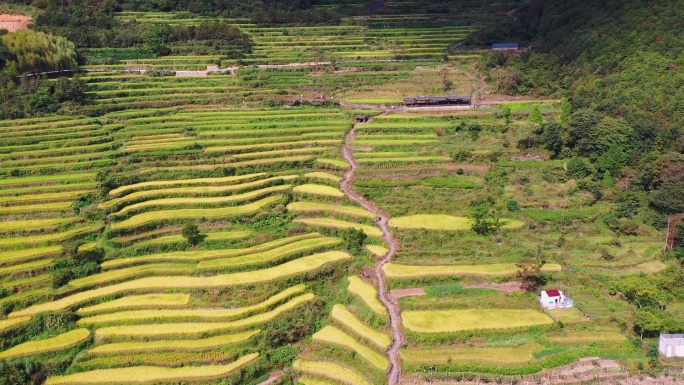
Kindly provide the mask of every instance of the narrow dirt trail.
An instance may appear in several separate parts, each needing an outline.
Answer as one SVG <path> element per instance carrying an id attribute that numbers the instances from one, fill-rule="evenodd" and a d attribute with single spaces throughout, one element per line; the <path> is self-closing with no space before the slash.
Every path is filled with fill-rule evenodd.
<path id="1" fill-rule="evenodd" d="M 378 285 L 378 289 L 380 300 L 387 309 L 390 317 L 390 324 L 392 336 L 392 343 L 387 352 L 391 365 L 388 375 L 387 385 L 395 385 L 399 383 L 401 372 L 399 349 L 405 342 L 405 337 L 401 328 L 401 322 L 399 305 L 388 293 L 386 281 L 382 268 L 396 253 L 399 242 L 394 236 L 388 223 L 390 216 L 374 204 L 363 197 L 352 189 L 351 184 L 357 170 L 358 166 L 350 147 L 351 143 L 356 138 L 356 126 L 355 124 L 346 137 L 346 142 L 342 149 L 342 154 L 346 161 L 350 164 L 350 168 L 345 172 L 343 179 L 340 183 L 340 187 L 349 199 L 359 204 L 364 208 L 377 214 L 379 218 L 377 222 L 383 233 L 383 237 L 389 246 L 389 250 L 378 262 L 374 267 L 374 271 Z"/>

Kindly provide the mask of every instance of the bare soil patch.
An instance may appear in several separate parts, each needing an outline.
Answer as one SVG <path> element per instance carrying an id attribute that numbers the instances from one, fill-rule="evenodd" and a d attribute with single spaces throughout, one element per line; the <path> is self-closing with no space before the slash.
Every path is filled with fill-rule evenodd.
<path id="1" fill-rule="evenodd" d="M 395 289 L 390 291 L 390 295 L 395 299 L 399 299 L 404 297 L 415 296 L 422 296 L 426 295 L 426 292 L 424 288 L 409 288 L 405 289 Z"/>
<path id="2" fill-rule="evenodd" d="M 0 29 L 4 29 L 10 32 L 15 32 L 19 30 L 28 28 L 29 25 L 32 24 L 32 17 L 23 15 L 18 15 L 0 14 Z"/>

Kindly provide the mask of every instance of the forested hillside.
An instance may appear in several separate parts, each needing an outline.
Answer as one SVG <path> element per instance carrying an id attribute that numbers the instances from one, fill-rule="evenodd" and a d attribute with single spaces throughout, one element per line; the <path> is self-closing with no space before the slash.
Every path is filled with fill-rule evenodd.
<path id="1" fill-rule="evenodd" d="M 641 200 L 663 214 L 684 213 L 684 197 L 677 191 L 684 191 L 684 37 L 684 8 L 681 1 L 674 0 L 654 2 L 632 1 L 531 1 L 511 13 L 509 19 L 473 35 L 467 43 L 483 45 L 498 41 L 518 41 L 530 49 L 522 55 L 489 54 L 482 60 L 482 67 L 500 91 L 513 94 L 568 97 L 574 111 L 559 125 L 547 125 L 537 138 L 539 143 L 551 151 L 558 158 L 585 157 L 591 161 L 600 174 L 593 177 L 600 179 L 607 170 L 614 177 L 621 177 L 623 188 L 636 194 L 647 193 L 648 197 Z"/>

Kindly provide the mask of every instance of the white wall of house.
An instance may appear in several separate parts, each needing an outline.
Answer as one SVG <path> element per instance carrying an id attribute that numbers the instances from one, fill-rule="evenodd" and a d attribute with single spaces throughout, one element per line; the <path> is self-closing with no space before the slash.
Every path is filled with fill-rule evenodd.
<path id="1" fill-rule="evenodd" d="M 684 334 L 675 335 L 665 334 L 661 334 L 658 345 L 660 353 L 667 357 L 684 357 Z"/>

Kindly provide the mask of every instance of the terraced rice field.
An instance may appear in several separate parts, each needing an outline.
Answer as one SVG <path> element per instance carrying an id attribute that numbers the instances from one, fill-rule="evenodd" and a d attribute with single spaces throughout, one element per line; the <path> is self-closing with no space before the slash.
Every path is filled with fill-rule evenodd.
<path id="1" fill-rule="evenodd" d="M 516 274 L 518 267 L 514 264 L 499 264 L 477 265 L 405 265 L 394 263 L 389 263 L 382 267 L 388 277 L 396 279 L 405 278 L 451 276 L 511 276 Z M 542 266 L 541 271 L 548 272 L 561 271 L 562 265 L 551 263 Z"/>
<path id="2" fill-rule="evenodd" d="M 88 116 L 49 114 L 43 117 L 0 121 L 0 348 L 0 358 L 35 359 L 63 371 L 46 379 L 46 384 L 260 383 L 271 371 L 288 372 L 304 385 L 373 385 L 386 383 L 393 343 L 392 321 L 367 273 L 389 250 L 376 214 L 351 202 L 338 186 L 350 165 L 340 154 L 357 113 L 375 116 L 369 123 L 355 125 L 350 146 L 359 165 L 353 180 L 354 189 L 392 216 L 389 225 L 401 239 L 400 262 L 387 263 L 382 270 L 392 285 L 426 284 L 426 297 L 399 300 L 408 345 L 401 351 L 405 371 L 419 371 L 431 365 L 525 365 L 537 356 L 573 345 L 571 340 L 620 345 L 625 337 L 612 331 L 555 330 L 512 345 L 490 337 L 473 342 L 484 347 L 436 346 L 430 338 L 475 330 L 513 329 L 508 333 L 553 324 L 547 315 L 530 309 L 530 294 L 511 295 L 511 308 L 499 308 L 492 290 L 453 288 L 452 275 L 478 279 L 515 275 L 517 256 L 490 263 L 482 242 L 469 238 L 471 224 L 449 199 L 464 196 L 471 200 L 491 188 L 482 177 L 492 163 L 508 169 L 529 163 L 508 160 L 497 138 L 502 131 L 493 111 L 431 112 L 399 109 L 378 115 L 378 107 L 390 107 L 419 89 L 440 90 L 442 68 L 458 79 L 450 92 L 469 94 L 481 85 L 467 74 L 478 55 L 451 55 L 446 51 L 473 31 L 466 23 L 436 22 L 423 14 L 344 18 L 338 26 L 264 27 L 242 19 L 227 19 L 254 41 L 236 73 L 196 73 L 192 76 L 152 76 L 155 70 L 198 71 L 219 63 L 224 68 L 238 64 L 207 41 L 207 45 L 170 44 L 171 55 L 158 57 L 139 47 L 84 49 L 90 63 L 80 76 L 88 85 Z M 162 12 L 119 12 L 116 17 L 144 24 L 191 26 L 220 19 Z M 450 243 L 441 231 L 456 231 L 470 245 L 461 253 L 422 251 L 414 245 L 417 238 L 438 245 Z M 559 212 L 526 207 L 502 220 L 502 229 L 522 231 L 523 217 L 542 220 Z M 349 229 L 358 229 L 371 238 L 354 245 Z M 201 234 L 191 243 L 183 232 L 196 224 Z M 472 294 L 493 308 L 473 306 L 463 298 Z M 546 273 L 562 271 L 555 258 L 541 269 Z M 403 2 L 389 2 L 388 8 L 404 8 Z M 515 122 L 506 140 L 513 142 Z M 347 107 L 339 100 L 365 105 Z M 31 332 L 31 339 L 13 338 Z M 584 217 L 600 209 L 581 211 Z M 324 1 L 315 8 L 335 5 Z"/>
<path id="3" fill-rule="evenodd" d="M 445 215 L 410 215 L 412 216 L 398 217 L 390 219 L 390 225 L 397 228 L 408 229 L 420 228 L 434 230 L 444 230 L 451 231 L 470 230 L 471 226 L 471 222 L 468 218 Z M 524 223 L 518 220 L 501 218 L 501 229 L 514 229 L 523 227 Z"/>
<path id="4" fill-rule="evenodd" d="M 402 318 L 405 326 L 408 330 L 419 333 L 450 333 L 466 330 L 497 329 L 518 328 L 553 324 L 553 320 L 548 316 L 538 311 L 526 310 L 480 309 L 471 309 L 467 310 L 423 311 L 402 311 Z"/>

